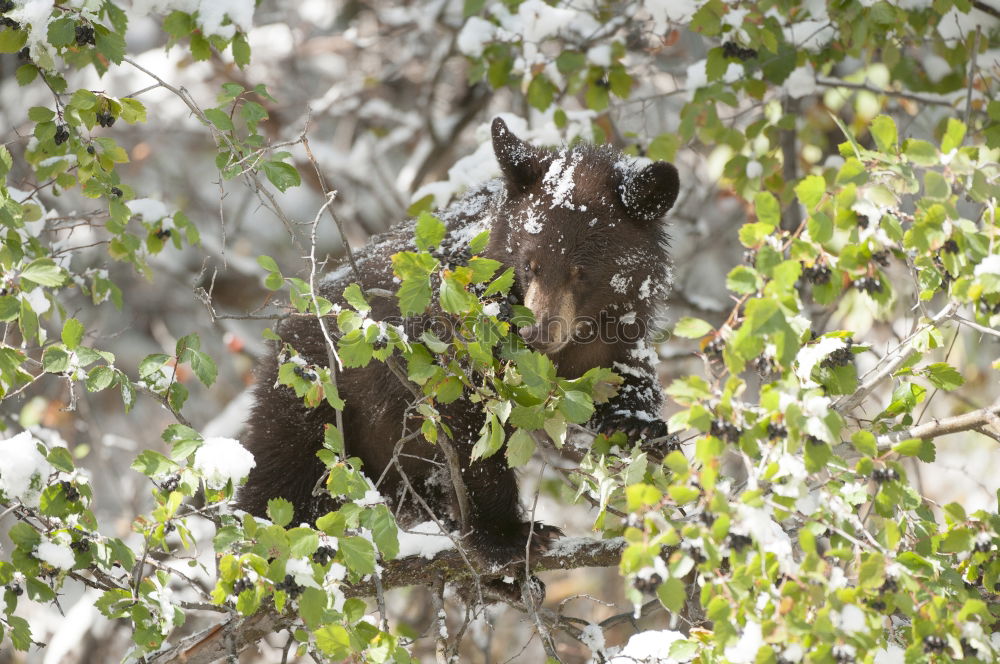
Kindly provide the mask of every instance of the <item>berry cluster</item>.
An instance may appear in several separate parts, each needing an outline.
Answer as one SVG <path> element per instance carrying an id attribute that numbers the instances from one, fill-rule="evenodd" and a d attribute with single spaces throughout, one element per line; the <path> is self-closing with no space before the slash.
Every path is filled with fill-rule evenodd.
<path id="1" fill-rule="evenodd" d="M 61 481 L 60 486 L 67 500 L 71 502 L 77 501 L 80 497 L 79 491 L 68 481 Z"/>
<path id="2" fill-rule="evenodd" d="M 887 605 L 884 601 L 877 599 L 868 602 L 869 606 L 876 611 L 883 612 L 887 609 Z"/>
<path id="3" fill-rule="evenodd" d="M 724 58 L 734 58 L 745 61 L 758 57 L 758 52 L 754 49 L 741 46 L 732 41 L 727 41 L 722 46 Z"/>
<path id="4" fill-rule="evenodd" d="M 735 551 L 742 551 L 746 548 L 752 545 L 752 538 L 747 535 L 733 533 L 729 533 L 726 539 L 728 546 Z"/>
<path id="5" fill-rule="evenodd" d="M 316 380 L 316 374 L 312 371 L 307 368 L 300 365 L 296 365 L 293 370 L 293 373 L 297 376 L 309 382 Z"/>
<path id="6" fill-rule="evenodd" d="M 303 587 L 296 583 L 293 576 L 290 574 L 286 574 L 284 581 L 274 585 L 276 591 L 284 591 L 293 599 L 300 595 L 303 589 Z"/>
<path id="7" fill-rule="evenodd" d="M 372 340 L 372 348 L 377 351 L 385 349 L 388 345 L 388 339 L 386 334 L 382 332 Z"/>
<path id="8" fill-rule="evenodd" d="M 329 546 L 324 545 L 317 548 L 317 549 L 312 556 L 312 560 L 319 565 L 325 565 L 336 555 L 336 550 Z"/>
<path id="9" fill-rule="evenodd" d="M 720 358 L 725 347 L 725 341 L 720 337 L 716 337 L 704 347 L 704 354 L 710 359 Z"/>
<path id="10" fill-rule="evenodd" d="M 825 265 L 814 265 L 810 266 L 804 266 L 802 270 L 802 278 L 809 283 L 822 285 L 829 282 L 832 273 L 829 267 Z"/>
<path id="11" fill-rule="evenodd" d="M 0 17 L 0 26 L 10 27 L 13 30 L 17 30 L 21 28 L 20 24 L 13 20 L 6 17 Z"/>
<path id="12" fill-rule="evenodd" d="M 96 120 L 98 124 L 104 127 L 111 127 L 115 122 L 115 118 L 109 111 L 105 110 L 97 113 L 96 116 Z"/>
<path id="13" fill-rule="evenodd" d="M 871 223 L 873 221 L 872 218 L 865 215 L 857 215 L 858 224 L 859 228 L 866 229 Z"/>
<path id="14" fill-rule="evenodd" d="M 736 443 L 742 433 L 742 429 L 731 423 L 720 418 L 713 421 L 710 428 L 710 434 L 727 442 L 732 443 Z"/>
<path id="15" fill-rule="evenodd" d="M 782 439 L 787 437 L 787 428 L 782 424 L 774 422 L 769 422 L 767 426 L 767 434 L 769 439 Z"/>
<path id="16" fill-rule="evenodd" d="M 984 553 L 989 552 L 992 548 L 992 542 L 990 537 L 987 533 L 983 532 L 976 537 L 973 549 L 974 552 Z"/>
<path id="17" fill-rule="evenodd" d="M 95 31 L 92 25 L 86 24 L 76 25 L 75 32 L 75 41 L 78 46 L 93 45 L 96 43 L 95 38 Z"/>
<path id="18" fill-rule="evenodd" d="M 233 595 L 238 596 L 245 590 L 253 589 L 254 584 L 249 577 L 243 577 L 233 582 Z"/>
<path id="19" fill-rule="evenodd" d="M 772 382 L 781 377 L 781 373 L 773 358 L 763 355 L 755 358 L 752 362 L 752 366 L 763 382 Z"/>
<path id="20" fill-rule="evenodd" d="M 712 513 L 708 512 L 701 512 L 698 516 L 699 519 L 705 526 L 710 527 L 715 523 L 716 517 Z"/>
<path id="21" fill-rule="evenodd" d="M 110 189 L 110 193 L 112 197 L 119 198 L 123 195 L 123 191 L 118 187 L 113 187 Z"/>
<path id="22" fill-rule="evenodd" d="M 643 593 L 654 594 L 659 585 L 662 583 L 662 579 L 659 574 L 654 573 L 647 578 L 640 578 L 638 577 L 634 580 L 633 585 L 636 589 Z"/>
<path id="23" fill-rule="evenodd" d="M 89 144 L 86 148 L 87 153 L 91 155 L 95 155 L 96 154 L 96 150 L 94 146 Z"/>
<path id="24" fill-rule="evenodd" d="M 882 292 L 883 288 L 882 282 L 878 278 L 865 276 L 854 280 L 852 284 L 855 289 L 869 293 Z"/>
<path id="25" fill-rule="evenodd" d="M 941 250 L 950 253 L 959 253 L 959 246 L 954 239 L 949 239 L 942 245 Z"/>
<path id="26" fill-rule="evenodd" d="M 171 237 L 172 233 L 171 229 L 167 228 L 166 229 L 160 228 L 154 233 L 157 238 L 162 240 Z"/>
<path id="27" fill-rule="evenodd" d="M 164 479 L 161 483 L 160 487 L 162 491 L 169 493 L 177 489 L 180 481 L 180 476 L 177 474 L 172 474 Z"/>
<path id="28" fill-rule="evenodd" d="M 11 0 L 0 0 L 0 13 L 5 13 L 15 8 L 15 3 Z"/>
<path id="29" fill-rule="evenodd" d="M 831 657 L 837 662 L 841 664 L 850 664 L 854 662 L 856 653 L 854 647 L 847 644 L 837 644 L 831 650 Z"/>
<path id="30" fill-rule="evenodd" d="M 70 138 L 70 134 L 66 125 L 59 125 L 56 130 L 54 137 L 54 142 L 59 145 L 65 142 Z"/>
<path id="31" fill-rule="evenodd" d="M 20 584 L 12 582 L 6 586 L 6 589 L 11 592 L 16 596 L 20 596 L 24 593 L 24 588 Z"/>
<path id="32" fill-rule="evenodd" d="M 881 594 L 896 592 L 898 589 L 898 584 L 896 578 L 891 576 L 886 576 L 884 583 L 880 587 L 878 591 Z"/>
<path id="33" fill-rule="evenodd" d="M 947 645 L 947 643 L 945 639 L 939 636 L 933 635 L 928 635 L 923 640 L 923 647 L 924 653 L 930 654 L 931 653 L 939 653 L 944 651 Z"/>
<path id="34" fill-rule="evenodd" d="M 706 561 L 707 559 L 699 545 L 687 541 L 683 541 L 680 546 L 680 549 L 694 560 L 695 564 L 699 564 Z"/>
<path id="35" fill-rule="evenodd" d="M 70 544 L 70 548 L 75 551 L 82 553 L 87 552 L 89 549 L 92 541 L 85 537 L 78 540 L 74 541 Z"/>
<path id="36" fill-rule="evenodd" d="M 854 355 L 851 350 L 853 343 L 853 338 L 845 338 L 846 346 L 839 348 L 832 352 L 821 362 L 821 366 L 828 368 L 832 368 L 845 366 L 851 363 Z"/>
<path id="37" fill-rule="evenodd" d="M 899 473 L 893 468 L 877 468 L 872 471 L 871 478 L 875 482 L 880 484 L 886 482 L 899 480 Z"/>
<path id="38" fill-rule="evenodd" d="M 167 521 L 164 525 L 163 530 L 164 534 L 168 534 L 176 530 L 175 524 L 171 521 Z"/>

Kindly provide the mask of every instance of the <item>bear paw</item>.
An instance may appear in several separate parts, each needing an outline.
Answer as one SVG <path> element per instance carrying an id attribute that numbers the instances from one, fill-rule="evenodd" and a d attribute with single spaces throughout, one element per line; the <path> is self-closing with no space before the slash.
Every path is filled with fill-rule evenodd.
<path id="1" fill-rule="evenodd" d="M 598 432 L 609 436 L 618 431 L 625 433 L 630 444 L 637 442 L 642 439 L 650 440 L 668 437 L 668 428 L 666 423 L 659 419 L 651 420 L 641 418 L 634 415 L 619 412 L 605 415 L 596 420 L 596 427 Z"/>
<path id="2" fill-rule="evenodd" d="M 525 522 L 498 529 L 495 525 L 478 525 L 471 539 L 472 548 L 487 564 L 504 566 L 514 561 L 524 561 L 529 535 L 531 539 L 527 554 L 532 558 L 537 557 L 548 551 L 554 541 L 563 536 L 563 532 L 558 528 L 535 522 Z"/>

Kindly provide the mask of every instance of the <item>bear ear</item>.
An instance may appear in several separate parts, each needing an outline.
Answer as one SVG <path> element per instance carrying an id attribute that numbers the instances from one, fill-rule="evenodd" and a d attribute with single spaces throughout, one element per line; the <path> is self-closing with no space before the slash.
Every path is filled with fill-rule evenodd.
<path id="1" fill-rule="evenodd" d="M 508 182 L 522 191 L 539 179 L 547 162 L 545 152 L 523 141 L 514 135 L 502 119 L 498 117 L 492 122 L 492 140 L 495 154 L 505 178 Z"/>
<path id="2" fill-rule="evenodd" d="M 652 221 L 659 219 L 668 212 L 675 202 L 679 192 L 679 178 L 677 170 L 670 162 L 653 162 L 642 170 L 625 179 L 619 188 L 621 199 L 629 213 L 643 220 Z"/>

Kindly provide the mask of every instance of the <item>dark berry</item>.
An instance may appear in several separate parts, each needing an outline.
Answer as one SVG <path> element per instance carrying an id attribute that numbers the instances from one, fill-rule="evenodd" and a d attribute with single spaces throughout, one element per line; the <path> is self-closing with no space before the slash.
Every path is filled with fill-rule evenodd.
<path id="1" fill-rule="evenodd" d="M 680 545 L 680 549 L 692 558 L 697 565 L 707 560 L 701 548 L 697 545 L 685 541 Z"/>
<path id="2" fill-rule="evenodd" d="M 747 535 L 732 533 L 727 534 L 727 543 L 730 547 L 732 549 L 736 551 L 741 551 L 753 544 L 752 543 L 752 538 Z"/>
<path id="3" fill-rule="evenodd" d="M 710 428 L 710 434 L 727 442 L 732 443 L 736 443 L 743 432 L 739 427 L 720 418 L 713 421 Z"/>
<path id="4" fill-rule="evenodd" d="M 171 229 L 167 228 L 165 229 L 161 228 L 156 231 L 155 235 L 157 238 L 162 240 L 171 237 L 172 233 Z"/>
<path id="5" fill-rule="evenodd" d="M 959 253 L 959 247 L 957 243 L 954 239 L 949 239 L 942 245 L 941 250 L 950 253 Z"/>
<path id="6" fill-rule="evenodd" d="M 24 591 L 23 587 L 19 584 L 15 583 L 12 583 L 7 586 L 7 590 L 11 592 L 16 596 L 21 596 Z"/>
<path id="7" fill-rule="evenodd" d="M 112 187 L 110 190 L 110 194 L 112 197 L 119 198 L 123 195 L 123 191 L 119 188 L 117 187 Z"/>
<path id="8" fill-rule="evenodd" d="M 372 342 L 372 348 L 376 351 L 385 349 L 388 344 L 387 336 L 383 333 L 375 337 Z"/>
<path id="9" fill-rule="evenodd" d="M 303 588 L 295 582 L 294 577 L 290 574 L 286 574 L 284 581 L 275 585 L 275 590 L 284 591 L 293 599 L 302 593 Z"/>
<path id="10" fill-rule="evenodd" d="M 96 154 L 96 150 L 93 145 L 88 145 L 86 149 L 86 150 L 88 154 L 92 155 Z"/>
<path id="11" fill-rule="evenodd" d="M 810 434 L 805 434 L 804 439 L 808 444 L 817 446 L 819 445 L 823 445 L 826 443 L 821 438 L 814 436 Z"/>
<path id="12" fill-rule="evenodd" d="M 164 534 L 168 534 L 176 530 L 176 525 L 171 521 L 169 521 L 164 524 L 163 531 L 164 529 Z"/>
<path id="13" fill-rule="evenodd" d="M 743 253 L 743 262 L 750 265 L 754 265 L 756 257 L 756 251 L 752 249 L 746 249 Z"/>
<path id="14" fill-rule="evenodd" d="M 866 276 L 854 280 L 852 285 L 858 290 L 866 292 L 870 294 L 876 292 L 882 292 L 883 286 L 880 280 L 876 278 Z"/>
<path id="15" fill-rule="evenodd" d="M 717 337 L 704 346 L 704 354 L 711 359 L 721 357 L 725 344 L 721 337 Z"/>
<path id="16" fill-rule="evenodd" d="M 70 544 L 70 548 L 75 551 L 82 553 L 88 551 L 90 547 L 91 541 L 86 538 L 82 538 L 76 541 L 75 541 Z"/>
<path id="17" fill-rule="evenodd" d="M 871 479 L 880 484 L 886 482 L 899 480 L 898 472 L 892 468 L 877 468 L 872 471 Z"/>
<path id="18" fill-rule="evenodd" d="M 831 655 L 835 661 L 841 664 L 850 664 L 855 661 L 855 656 L 856 652 L 853 647 L 847 645 L 837 644 L 831 650 Z"/>
<path id="19" fill-rule="evenodd" d="M 86 24 L 76 26 L 75 31 L 75 41 L 78 46 L 93 45 L 95 44 L 95 31 L 93 26 Z"/>
<path id="20" fill-rule="evenodd" d="M 784 439 L 787 435 L 787 429 L 784 425 L 770 421 L 767 426 L 767 434 L 770 439 Z"/>
<path id="21" fill-rule="evenodd" d="M 662 579 L 659 574 L 654 573 L 647 578 L 636 578 L 633 583 L 633 586 L 642 593 L 651 594 L 655 593 L 658 586 L 662 583 Z"/>
<path id="22" fill-rule="evenodd" d="M 758 53 L 755 49 L 743 47 L 732 41 L 727 41 L 722 46 L 723 56 L 727 58 L 734 58 L 742 61 L 746 61 L 757 57 Z"/>
<path id="23" fill-rule="evenodd" d="M 243 577 L 236 580 L 233 584 L 233 595 L 238 596 L 245 590 L 253 589 L 254 585 L 252 581 L 247 577 Z"/>
<path id="24" fill-rule="evenodd" d="M 923 649 L 926 654 L 943 652 L 946 647 L 947 643 L 945 639 L 939 636 L 933 635 L 928 635 L 923 640 Z"/>
<path id="25" fill-rule="evenodd" d="M 179 485 L 180 478 L 178 474 L 173 474 L 164 479 L 161 484 L 161 490 L 168 493 L 173 491 L 177 489 Z"/>
<path id="26" fill-rule="evenodd" d="M 889 593 L 894 592 L 898 589 L 898 585 L 897 580 L 893 577 L 887 576 L 883 584 L 879 589 L 878 593 Z"/>
<path id="27" fill-rule="evenodd" d="M 54 137 L 54 142 L 59 145 L 65 142 L 70 138 L 70 134 L 66 125 L 59 125 L 56 130 Z"/>
<path id="28" fill-rule="evenodd" d="M 324 545 L 321 546 L 313 553 L 312 558 L 314 562 L 320 565 L 325 565 L 335 556 L 336 550 L 329 546 Z"/>
<path id="29" fill-rule="evenodd" d="M 13 30 L 19 30 L 21 26 L 15 21 L 6 17 L 2 17 L 0 20 L 0 26 L 10 27 Z"/>
<path id="30" fill-rule="evenodd" d="M 980 533 L 980 535 L 976 537 L 975 543 L 973 549 L 976 552 L 985 553 L 990 551 L 992 547 L 992 542 L 990 537 L 985 533 Z"/>
<path id="31" fill-rule="evenodd" d="M 846 338 L 846 346 L 837 349 L 832 352 L 820 363 L 822 367 L 832 368 L 849 365 L 853 360 L 854 354 L 850 351 L 853 344 L 853 338 Z"/>
<path id="32" fill-rule="evenodd" d="M 104 127 L 110 127 L 115 123 L 115 118 L 109 111 L 103 111 L 96 114 L 96 120 L 98 124 Z"/>
<path id="33" fill-rule="evenodd" d="M 316 374 L 304 367 L 299 365 L 296 365 L 293 370 L 294 374 L 306 381 L 313 382 L 316 378 Z"/>
<path id="34" fill-rule="evenodd" d="M 25 47 L 20 50 L 17 54 L 18 59 L 22 61 L 30 61 L 30 47 Z"/>
<path id="35" fill-rule="evenodd" d="M 698 516 L 699 520 L 706 526 L 710 527 L 715 523 L 716 517 L 712 513 L 708 512 L 701 512 Z"/>
<path id="36" fill-rule="evenodd" d="M 880 612 L 884 612 L 887 607 L 886 603 L 880 600 L 873 600 L 869 602 L 869 606 L 876 611 Z"/>
<path id="37" fill-rule="evenodd" d="M 63 481 L 59 483 L 65 496 L 68 501 L 73 502 L 77 501 L 81 496 L 78 491 L 69 481 Z"/>
<path id="38" fill-rule="evenodd" d="M 858 215 L 857 220 L 858 218 L 858 226 L 863 229 L 868 228 L 872 220 L 870 217 L 863 215 Z"/>
<path id="39" fill-rule="evenodd" d="M 15 3 L 11 0 L 0 0 L 0 13 L 5 13 L 15 8 Z"/>
<path id="40" fill-rule="evenodd" d="M 809 283 L 816 284 L 825 284 L 829 282 L 831 277 L 831 271 L 829 267 L 825 265 L 814 265 L 810 266 L 804 266 L 802 270 L 802 278 Z"/>

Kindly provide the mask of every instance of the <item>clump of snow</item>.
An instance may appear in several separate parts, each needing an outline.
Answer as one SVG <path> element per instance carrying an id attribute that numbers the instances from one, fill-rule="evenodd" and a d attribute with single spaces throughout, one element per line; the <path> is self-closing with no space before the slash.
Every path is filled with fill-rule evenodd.
<path id="1" fill-rule="evenodd" d="M 361 498 L 353 502 L 361 506 L 369 506 L 383 503 L 384 499 L 377 489 L 368 489 L 363 498 Z"/>
<path id="2" fill-rule="evenodd" d="M 759 177 L 762 173 L 763 169 L 761 162 L 755 159 L 748 161 L 745 171 L 747 178 L 752 179 Z"/>
<path id="3" fill-rule="evenodd" d="M 688 661 L 674 658 L 669 655 L 671 646 L 674 642 L 686 639 L 682 633 L 671 630 L 651 631 L 639 632 L 632 636 L 622 651 L 610 660 L 610 664 L 678 664 L 682 661 Z"/>
<path id="4" fill-rule="evenodd" d="M 797 99 L 817 93 L 818 87 L 816 81 L 815 70 L 810 62 L 805 65 L 797 68 L 788 76 L 782 86 L 783 91 L 791 97 Z"/>
<path id="5" fill-rule="evenodd" d="M 72 550 L 66 543 L 59 541 L 45 541 L 38 544 L 34 553 L 35 557 L 53 567 L 62 570 L 71 570 L 75 563 L 75 556 Z"/>
<path id="6" fill-rule="evenodd" d="M 191 14 L 197 13 L 196 22 L 206 36 L 217 35 L 229 40 L 235 35 L 237 28 L 246 33 L 252 26 L 255 4 L 255 0 L 132 0 L 132 11 L 138 15 L 155 14 L 166 15 L 173 11 L 180 11 Z M 229 24 L 223 25 L 228 17 Z"/>
<path id="7" fill-rule="evenodd" d="M 477 16 L 473 16 L 468 19 L 457 37 L 457 46 L 462 53 L 471 57 L 478 57 L 482 55 L 486 43 L 494 39 L 497 29 L 494 24 Z"/>
<path id="8" fill-rule="evenodd" d="M 848 346 L 843 339 L 831 337 L 824 337 L 815 343 L 809 344 L 801 348 L 796 357 L 797 366 L 795 372 L 802 386 L 808 388 L 820 386 L 810 377 L 814 367 L 832 353 Z"/>
<path id="9" fill-rule="evenodd" d="M 581 631 L 579 639 L 583 644 L 593 652 L 597 653 L 605 649 L 605 640 L 603 631 L 600 625 L 592 623 L 584 627 Z"/>
<path id="10" fill-rule="evenodd" d="M 225 487 L 227 482 L 231 480 L 234 485 L 238 483 L 249 474 L 250 470 L 256 465 L 253 455 L 236 440 L 229 438 L 215 437 L 217 438 L 206 438 L 195 454 L 194 468 L 202 473 L 206 483 L 210 488 L 219 489 Z"/>
<path id="11" fill-rule="evenodd" d="M 167 217 L 170 213 L 167 207 L 163 202 L 149 198 L 142 198 L 129 201 L 126 204 L 132 214 L 140 216 L 147 222 L 153 222 Z"/>
<path id="12" fill-rule="evenodd" d="M 30 432 L 24 431 L 9 439 L 0 442 L 0 490 L 7 499 L 19 498 L 24 505 L 31 507 L 38 507 L 41 493 L 51 472 L 52 468 L 43 455 L 38 451 L 35 440 Z"/>
<path id="13" fill-rule="evenodd" d="M 974 275 L 978 277 L 985 274 L 1000 275 L 1000 254 L 992 254 L 988 256 L 975 267 L 974 271 Z"/>
<path id="14" fill-rule="evenodd" d="M 877 650 L 874 657 L 874 664 L 904 664 L 905 660 L 905 653 L 904 649 L 894 644 L 889 644 L 887 648 Z"/>
<path id="15" fill-rule="evenodd" d="M 704 0 L 646 0 L 643 4 L 647 12 L 652 16 L 654 23 L 654 32 L 658 34 L 665 34 L 668 23 L 682 24 L 687 22 L 700 8 L 704 4 Z"/>
<path id="16" fill-rule="evenodd" d="M 774 554 L 778 561 L 780 570 L 785 573 L 793 573 L 797 572 L 798 567 L 794 559 L 792 543 L 789 536 L 771 516 L 769 509 L 757 508 L 744 504 L 738 504 L 737 509 L 737 518 L 732 527 L 732 531 L 739 534 L 749 535 L 763 550 Z"/>
<path id="17" fill-rule="evenodd" d="M 407 530 L 400 532 L 398 537 L 399 547 L 398 557 L 419 556 L 430 559 L 440 552 L 454 547 L 453 541 L 447 534 L 443 533 L 436 523 L 430 521 L 419 524 Z"/>
<path id="18" fill-rule="evenodd" d="M 319 586 L 315 581 L 313 568 L 311 563 L 305 558 L 300 557 L 298 558 L 290 558 L 286 563 L 285 569 L 286 575 L 291 575 L 298 586 L 318 588 Z"/>
<path id="19" fill-rule="evenodd" d="M 838 611 L 831 612 L 831 620 L 834 626 L 849 634 L 867 631 L 866 615 L 856 604 L 846 604 L 843 608 Z"/>
<path id="20" fill-rule="evenodd" d="M 612 50 L 610 44 L 599 44 L 588 49 L 586 58 L 589 62 L 595 65 L 603 67 L 610 67 L 612 64 Z"/>
<path id="21" fill-rule="evenodd" d="M 755 661 L 757 653 L 763 644 L 763 639 L 761 627 L 756 621 L 748 620 L 738 641 L 725 649 L 725 658 L 732 664 L 749 664 Z"/>

